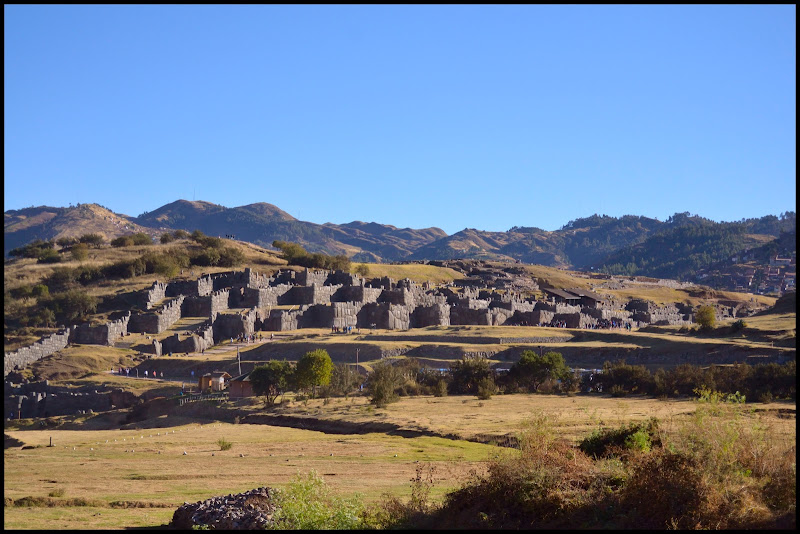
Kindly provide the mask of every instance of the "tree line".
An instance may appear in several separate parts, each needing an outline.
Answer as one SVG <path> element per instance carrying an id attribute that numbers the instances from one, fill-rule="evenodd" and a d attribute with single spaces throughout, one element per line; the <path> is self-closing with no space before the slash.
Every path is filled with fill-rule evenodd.
<path id="1" fill-rule="evenodd" d="M 796 363 L 718 366 L 702 367 L 686 364 L 650 372 L 646 367 L 626 364 L 624 360 L 605 363 L 601 373 L 581 374 L 567 366 L 561 353 L 553 351 L 542 353 L 526 349 L 507 372 L 496 372 L 485 357 L 465 358 L 451 362 L 449 369 L 433 369 L 424 366 L 415 358 L 381 361 L 365 378 L 349 364 L 332 364 L 327 351 L 319 349 L 304 355 L 296 366 L 284 361 L 271 361 L 255 368 L 250 378 L 255 394 L 265 396 L 269 406 L 288 391 L 310 391 L 312 396 L 345 396 L 362 390 L 378 408 L 397 401 L 402 396 L 427 394 L 436 396 L 457 395 L 474 395 L 481 399 L 490 399 L 494 394 L 535 393 L 559 394 L 588 393 L 609 393 L 613 396 L 642 395 L 661 397 L 679 397 L 696 395 L 698 391 L 709 390 L 725 394 L 738 395 L 745 399 L 768 402 L 774 399 L 796 399 Z"/>

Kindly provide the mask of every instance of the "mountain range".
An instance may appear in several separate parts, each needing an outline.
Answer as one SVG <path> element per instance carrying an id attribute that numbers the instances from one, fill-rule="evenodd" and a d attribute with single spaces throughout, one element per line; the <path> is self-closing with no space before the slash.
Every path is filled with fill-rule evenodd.
<path id="1" fill-rule="evenodd" d="M 627 215 L 620 218 L 597 214 L 573 220 L 558 230 L 548 231 L 533 227 L 514 227 L 505 232 L 492 232 L 469 228 L 451 235 L 438 228 L 411 229 L 371 222 L 354 221 L 346 224 L 318 224 L 299 220 L 274 205 L 262 202 L 231 208 L 203 201 L 179 200 L 134 217 L 115 213 L 98 204 L 81 204 L 64 208 L 42 206 L 6 211 L 4 215 L 4 254 L 35 239 L 54 240 L 63 237 L 78 237 L 87 233 L 100 233 L 108 240 L 141 231 L 156 237 L 164 232 L 179 229 L 190 231 L 197 230 L 212 236 L 230 236 L 268 248 L 276 240 L 298 243 L 308 251 L 347 255 L 352 261 L 374 263 L 400 261 L 443 260 L 455 258 L 517 261 L 576 270 L 594 269 L 615 274 L 632 274 L 687 279 L 695 272 L 743 251 L 780 243 L 779 253 L 792 253 L 784 248 L 795 242 L 796 223 L 794 211 L 732 222 L 717 222 L 689 213 L 677 213 L 665 221 L 641 216 Z"/>

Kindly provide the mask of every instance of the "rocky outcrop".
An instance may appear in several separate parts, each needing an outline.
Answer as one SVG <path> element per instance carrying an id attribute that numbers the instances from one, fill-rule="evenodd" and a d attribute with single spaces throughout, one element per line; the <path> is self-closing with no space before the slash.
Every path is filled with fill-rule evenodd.
<path id="1" fill-rule="evenodd" d="M 272 496 L 276 490 L 266 487 L 261 487 L 239 494 L 215 497 L 192 504 L 186 503 L 180 507 L 174 512 L 172 521 L 170 526 L 175 529 L 182 529 L 191 530 L 197 528 L 207 528 L 213 530 L 261 530 L 271 527 L 274 523 L 273 519 L 276 508 Z"/>

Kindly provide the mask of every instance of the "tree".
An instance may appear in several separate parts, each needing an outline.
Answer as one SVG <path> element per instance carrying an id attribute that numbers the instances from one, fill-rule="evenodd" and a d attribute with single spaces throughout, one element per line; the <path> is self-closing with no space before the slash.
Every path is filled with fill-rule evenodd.
<path id="1" fill-rule="evenodd" d="M 365 277 L 369 276 L 369 268 L 366 264 L 362 263 L 356 266 L 354 270 L 355 274 L 365 278 Z"/>
<path id="2" fill-rule="evenodd" d="M 716 316 L 714 307 L 710 305 L 704 305 L 699 307 L 695 315 L 695 322 L 699 325 L 702 330 L 708 330 L 713 329 L 716 323 Z"/>
<path id="3" fill-rule="evenodd" d="M 513 365 L 510 371 L 513 378 L 522 386 L 533 392 L 538 391 L 541 385 L 548 380 L 561 380 L 567 378 L 569 374 L 569 370 L 560 352 L 551 351 L 539 356 L 535 351 L 527 350 L 520 355 L 520 360 Z"/>
<path id="4" fill-rule="evenodd" d="M 152 239 L 149 235 L 145 233 L 140 232 L 132 235 L 133 245 L 152 245 L 153 243 Z"/>
<path id="5" fill-rule="evenodd" d="M 452 378 L 451 387 L 455 393 L 470 394 L 477 394 L 479 385 L 486 377 L 492 377 L 492 373 L 487 359 L 483 357 L 471 358 L 463 357 L 461 360 L 453 362 L 450 366 L 450 373 Z"/>
<path id="6" fill-rule="evenodd" d="M 102 245 L 104 241 L 104 239 L 102 235 L 95 233 L 89 233 L 82 235 L 79 239 L 80 242 L 96 248 Z"/>
<path id="7" fill-rule="evenodd" d="M 385 407 L 387 404 L 398 401 L 399 396 L 396 389 L 403 384 L 404 378 L 402 372 L 389 361 L 384 361 L 375 365 L 367 380 L 367 391 L 371 397 L 370 402 L 374 404 L 378 407 Z"/>
<path id="8" fill-rule="evenodd" d="M 285 361 L 272 360 L 254 368 L 249 377 L 255 395 L 266 396 L 268 405 L 273 405 L 278 396 L 283 395 L 287 389 L 292 377 L 293 370 L 290 363 Z"/>
<path id="9" fill-rule="evenodd" d="M 323 349 L 317 349 L 307 353 L 298 361 L 295 373 L 295 379 L 299 388 L 303 389 L 312 388 L 312 397 L 316 396 L 317 387 L 328 385 L 331 378 L 333 365 L 330 357 L 327 351 Z"/>
<path id="10" fill-rule="evenodd" d="M 334 395 L 347 395 L 359 387 L 363 380 L 362 376 L 354 366 L 349 364 L 338 363 L 334 364 L 330 383 L 327 387 L 327 390 Z"/>

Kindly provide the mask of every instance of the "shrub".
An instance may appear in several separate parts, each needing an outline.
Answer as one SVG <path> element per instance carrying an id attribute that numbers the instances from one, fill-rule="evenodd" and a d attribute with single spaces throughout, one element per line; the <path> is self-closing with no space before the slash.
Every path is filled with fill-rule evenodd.
<path id="1" fill-rule="evenodd" d="M 62 248 L 67 248 L 79 242 L 77 238 L 71 237 L 60 237 L 56 242 L 57 245 Z"/>
<path id="2" fill-rule="evenodd" d="M 95 233 L 88 233 L 83 235 L 79 239 L 79 243 L 84 243 L 88 245 L 96 248 L 100 246 L 104 243 L 104 239 L 102 235 Z"/>
<path id="3" fill-rule="evenodd" d="M 585 453 L 595 458 L 612 456 L 621 451 L 626 450 L 648 452 L 652 446 L 662 444 L 658 435 L 659 422 L 657 418 L 652 418 L 646 422 L 633 423 L 633 422 L 616 429 L 597 429 L 590 435 L 582 440 L 578 447 Z"/>
<path id="4" fill-rule="evenodd" d="M 66 490 L 63 488 L 56 488 L 49 492 L 48 495 L 50 497 L 62 497 L 66 494 Z"/>
<path id="5" fill-rule="evenodd" d="M 323 479 L 313 470 L 305 478 L 298 474 L 285 488 L 277 490 L 274 497 L 276 508 L 273 528 L 279 530 L 351 530 L 360 529 L 365 526 L 361 517 L 365 511 L 359 495 L 348 498 L 339 497 L 326 485 Z"/>
<path id="6" fill-rule="evenodd" d="M 356 266 L 354 270 L 355 274 L 365 278 L 365 277 L 369 276 L 369 268 L 366 264 L 362 263 Z"/>
<path id="7" fill-rule="evenodd" d="M 132 246 L 134 245 L 134 241 L 132 236 L 128 235 L 129 236 L 122 236 L 115 238 L 110 241 L 110 245 L 116 248 Z"/>
<path id="8" fill-rule="evenodd" d="M 399 399 L 397 389 L 403 384 L 404 379 L 400 371 L 389 362 L 381 362 L 374 367 L 367 380 L 367 391 L 371 397 L 370 402 L 378 407 L 384 407 L 390 403 L 395 402 Z"/>
<path id="9" fill-rule="evenodd" d="M 455 393 L 470 394 L 477 394 L 478 384 L 485 378 L 491 376 L 492 373 L 487 359 L 482 357 L 474 358 L 463 357 L 462 359 L 451 363 L 450 368 L 451 383 L 450 386 Z"/>
<path id="10" fill-rule="evenodd" d="M 175 238 L 172 234 L 168 233 L 163 233 L 160 237 L 160 242 L 163 244 L 167 244 L 174 241 L 176 239 Z"/>
<path id="11" fill-rule="evenodd" d="M 21 247 L 16 248 L 9 251 L 8 255 L 14 257 L 39 258 L 43 251 L 47 249 L 53 249 L 53 242 L 38 239 Z"/>
<path id="12" fill-rule="evenodd" d="M 638 529 L 695 529 L 701 526 L 702 518 L 709 513 L 710 505 L 714 499 L 713 490 L 704 478 L 701 466 L 694 458 L 682 453 L 674 453 L 663 448 L 651 454 L 641 456 L 634 466 L 627 483 L 623 488 L 620 496 L 621 504 L 626 511 L 630 522 Z"/>
<path id="13" fill-rule="evenodd" d="M 221 451 L 226 451 L 231 449 L 233 444 L 225 439 L 226 438 L 221 438 L 216 442 L 219 446 Z"/>
<path id="14" fill-rule="evenodd" d="M 434 393 L 433 393 L 435 397 L 446 397 L 448 392 L 448 387 L 447 383 L 444 379 L 440 379 L 436 384 L 434 388 Z"/>
<path id="15" fill-rule="evenodd" d="M 55 249 L 51 248 L 46 248 L 41 250 L 38 256 L 37 263 L 58 263 L 61 261 L 61 257 Z"/>
<path id="16" fill-rule="evenodd" d="M 491 396 L 497 392 L 497 387 L 494 381 L 491 376 L 487 376 L 480 380 L 477 387 L 477 397 L 482 400 L 487 400 L 491 398 Z"/>
<path id="17" fill-rule="evenodd" d="M 223 247 L 219 252 L 218 266 L 222 267 L 235 267 L 244 262 L 244 255 L 242 251 L 235 247 Z"/>
<path id="18" fill-rule="evenodd" d="M 132 235 L 133 245 L 153 245 L 153 240 L 149 235 L 145 233 L 140 232 Z"/>
<path id="19" fill-rule="evenodd" d="M 738 332 L 743 330 L 748 326 L 746 322 L 744 320 L 740 319 L 736 321 L 731 325 L 733 332 Z"/>
<path id="20" fill-rule="evenodd" d="M 84 243 L 78 243 L 71 248 L 71 254 L 73 259 L 80 262 L 85 261 L 88 257 L 88 245 Z"/>
<path id="21" fill-rule="evenodd" d="M 709 305 L 705 305 L 699 307 L 695 315 L 695 322 L 699 325 L 700 329 L 705 331 L 713 329 L 716 323 L 716 316 L 714 307 Z"/>

